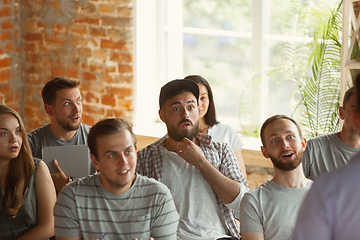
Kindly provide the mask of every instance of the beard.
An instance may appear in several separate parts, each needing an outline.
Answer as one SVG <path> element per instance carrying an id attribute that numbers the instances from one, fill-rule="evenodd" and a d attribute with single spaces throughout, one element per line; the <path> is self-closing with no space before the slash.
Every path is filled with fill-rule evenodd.
<path id="1" fill-rule="evenodd" d="M 199 121 L 198 121 L 194 124 L 188 119 L 184 119 L 179 123 L 177 127 L 176 127 L 172 125 L 167 125 L 168 136 L 172 139 L 178 142 L 182 141 L 184 137 L 185 137 L 192 141 L 196 138 L 199 133 Z M 183 123 L 186 122 L 190 124 L 191 126 L 191 128 L 182 130 L 178 130 L 181 124 Z"/>
<path id="2" fill-rule="evenodd" d="M 72 131 L 77 130 L 80 126 L 80 121 L 77 124 L 73 125 L 69 123 L 71 122 L 67 121 L 68 119 L 69 118 L 63 119 L 61 119 L 57 118 L 57 121 L 60 126 L 64 129 L 68 131 Z M 79 121 L 80 120 L 80 116 L 77 117 L 79 117 Z M 75 115 L 74 116 L 70 116 L 70 117 L 74 117 Z"/>
<path id="3" fill-rule="evenodd" d="M 294 153 L 296 157 L 293 161 L 285 161 L 287 162 L 282 161 L 279 157 L 276 157 L 269 155 L 270 158 L 275 167 L 281 170 L 286 171 L 290 171 L 295 169 L 299 166 L 302 161 L 303 157 L 303 152 L 296 152 L 298 153 Z"/>

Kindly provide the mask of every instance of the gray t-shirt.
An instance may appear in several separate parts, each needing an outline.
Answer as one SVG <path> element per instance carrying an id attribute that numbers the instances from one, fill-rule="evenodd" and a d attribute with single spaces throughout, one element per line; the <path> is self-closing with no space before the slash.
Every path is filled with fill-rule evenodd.
<path id="1" fill-rule="evenodd" d="M 312 184 L 311 179 L 306 186 L 301 188 L 290 188 L 277 184 L 273 180 L 269 180 L 258 187 L 245 194 L 241 202 L 240 211 L 241 233 L 255 232 L 264 234 L 264 240 L 291 240 L 292 238 L 296 220 L 301 204 Z"/>
<path id="2" fill-rule="evenodd" d="M 304 153 L 302 163 L 303 161 L 303 167 L 304 175 L 309 178 L 313 180 L 320 175 L 324 173 L 330 172 L 338 168 L 347 164 L 348 160 L 360 150 L 360 148 L 355 148 L 348 145 L 341 141 L 336 132 L 332 134 L 324 135 L 308 140 L 307 147 Z"/>
<path id="3" fill-rule="evenodd" d="M 196 168 L 188 163 L 176 153 L 164 149 L 163 162 L 163 171 L 167 173 L 163 177 L 163 183 L 168 186 L 173 195 L 175 204 L 178 211 L 180 219 L 178 229 L 178 238 L 182 240 L 209 239 L 217 239 L 223 237 L 231 237 L 226 234 L 226 226 L 220 209 L 216 201 L 216 195 L 210 185 Z"/>
<path id="4" fill-rule="evenodd" d="M 99 178 L 99 174 L 93 175 L 79 179 L 65 186 L 61 191 L 54 209 L 55 223 L 55 236 L 71 238 L 80 236 L 84 239 L 99 239 L 107 232 L 105 239 L 113 240 L 114 239 L 133 239 L 137 238 L 147 240 L 152 236 L 157 240 L 176 240 L 176 231 L 178 223 L 178 215 L 169 189 L 163 184 L 153 179 L 138 175 L 135 181 L 129 190 L 121 194 L 115 194 L 107 190 L 103 187 Z"/>
<path id="5" fill-rule="evenodd" d="M 84 124 L 80 124 L 80 126 L 76 132 L 73 138 L 65 141 L 58 138 L 51 132 L 50 127 L 50 123 L 48 123 L 43 126 L 38 128 L 31 131 L 27 134 L 30 145 L 32 152 L 33 157 L 42 159 L 42 147 L 55 146 L 80 145 L 87 145 L 87 137 L 91 127 Z"/>

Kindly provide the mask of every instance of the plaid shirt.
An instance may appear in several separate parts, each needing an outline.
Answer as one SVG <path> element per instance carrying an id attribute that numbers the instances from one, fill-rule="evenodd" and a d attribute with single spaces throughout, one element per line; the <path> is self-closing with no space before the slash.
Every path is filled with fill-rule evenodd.
<path id="1" fill-rule="evenodd" d="M 210 136 L 205 134 L 200 133 L 197 137 L 200 144 L 200 148 L 203 152 L 206 159 L 225 176 L 238 182 L 244 185 L 249 189 L 249 187 L 241 171 L 236 158 L 227 143 L 213 142 Z M 143 149 L 139 150 L 137 156 L 137 167 L 136 171 L 141 175 L 144 175 L 162 182 L 163 181 L 162 160 L 165 142 L 168 137 L 166 134 L 164 137 Z M 238 228 L 234 216 L 233 211 L 222 203 L 218 196 L 215 197 L 224 217 L 225 223 L 229 234 L 240 239 Z"/>

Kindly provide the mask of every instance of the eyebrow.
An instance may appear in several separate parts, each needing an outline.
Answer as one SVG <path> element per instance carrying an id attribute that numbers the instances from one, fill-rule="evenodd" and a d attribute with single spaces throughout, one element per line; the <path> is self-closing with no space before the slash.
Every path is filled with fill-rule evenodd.
<path id="1" fill-rule="evenodd" d="M 6 130 L 9 131 L 7 130 L 9 129 L 0 127 L 0 129 L 5 130 Z M 15 129 L 18 130 L 16 129 L 21 129 L 21 126 L 19 126 Z"/>
<path id="2" fill-rule="evenodd" d="M 290 133 L 294 134 L 294 132 L 290 130 L 289 130 L 285 132 L 286 134 Z M 274 133 L 269 136 L 271 137 L 279 135 L 276 133 Z"/>
<path id="3" fill-rule="evenodd" d="M 63 101 L 72 101 L 72 100 L 68 98 L 64 98 L 64 99 L 61 100 Z M 81 94 L 77 99 L 77 100 L 82 99 L 82 98 Z"/>

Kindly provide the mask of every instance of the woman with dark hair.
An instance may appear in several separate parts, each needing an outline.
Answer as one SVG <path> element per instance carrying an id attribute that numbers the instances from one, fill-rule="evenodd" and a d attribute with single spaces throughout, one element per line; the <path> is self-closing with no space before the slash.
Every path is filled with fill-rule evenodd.
<path id="1" fill-rule="evenodd" d="M 245 178 L 246 178 L 246 171 L 244 162 L 241 154 L 241 150 L 243 145 L 235 130 L 231 127 L 227 125 L 221 123 L 217 121 L 216 116 L 216 112 L 211 87 L 206 79 L 198 75 L 190 75 L 185 77 L 185 79 L 193 81 L 198 84 L 199 88 L 199 124 L 200 132 L 207 134 L 212 136 L 212 140 L 218 142 L 224 142 L 228 143 L 230 147 L 233 151 L 238 160 L 240 166 Z"/>
<path id="2" fill-rule="evenodd" d="M 45 163 L 38 159 L 33 159 L 26 134 L 23 122 L 19 114 L 12 109 L 0 104 L 0 185 L 1 189 L 0 196 L 1 201 L 0 210 L 0 239 L 15 239 L 19 240 L 26 239 L 47 239 L 54 235 L 54 222 L 53 209 L 56 199 L 56 195 L 55 190 L 48 168 Z"/>

